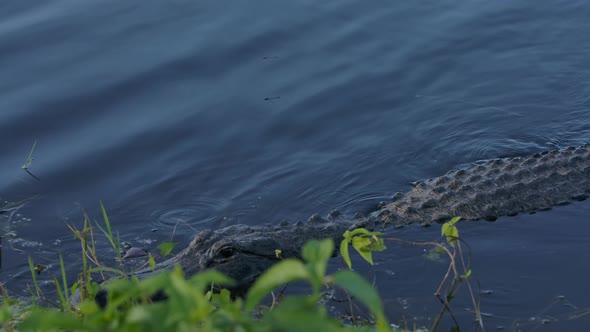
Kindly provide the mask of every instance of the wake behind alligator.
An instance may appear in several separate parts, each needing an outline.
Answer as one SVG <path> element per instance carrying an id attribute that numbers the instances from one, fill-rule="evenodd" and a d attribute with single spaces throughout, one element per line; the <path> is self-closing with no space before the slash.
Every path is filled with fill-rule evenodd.
<path id="1" fill-rule="evenodd" d="M 172 258 L 159 264 L 158 269 L 180 264 L 187 275 L 204 270 L 214 268 L 224 273 L 238 282 L 232 289 L 236 295 L 243 294 L 258 276 L 278 261 L 274 250 L 281 249 L 283 258 L 300 257 L 301 246 L 309 240 L 329 238 L 340 241 L 345 230 L 363 227 L 370 229 L 391 225 L 399 227 L 414 223 L 427 224 L 446 221 L 455 216 L 460 216 L 466 220 L 494 220 L 499 217 L 549 209 L 553 206 L 567 204 L 572 201 L 586 199 L 590 190 L 590 144 L 575 148 L 571 147 L 559 150 L 541 152 L 529 156 L 495 159 L 476 163 L 469 167 L 451 171 L 444 175 L 418 183 L 408 192 L 394 195 L 394 200 L 366 217 L 360 216 L 349 218 L 334 210 L 325 218 L 315 214 L 305 223 L 284 223 L 272 226 L 257 226 L 235 225 L 213 231 L 205 230 L 196 235 L 187 248 Z M 154 273 L 149 271 L 140 272 L 140 276 Z"/>

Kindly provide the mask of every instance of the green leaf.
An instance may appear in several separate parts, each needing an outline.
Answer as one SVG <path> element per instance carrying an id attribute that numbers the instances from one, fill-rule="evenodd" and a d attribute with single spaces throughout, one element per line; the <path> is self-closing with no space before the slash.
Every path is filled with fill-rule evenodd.
<path id="1" fill-rule="evenodd" d="M 85 288 L 87 292 L 93 296 L 100 290 L 100 286 L 98 282 L 94 281 L 90 281 L 90 282 L 87 281 L 85 285 Z"/>
<path id="2" fill-rule="evenodd" d="M 180 270 L 174 270 L 170 275 L 170 286 L 172 286 L 172 289 L 183 296 L 194 294 L 196 298 L 197 295 L 203 296 L 201 291 L 197 288 L 192 285 L 185 279 L 183 274 L 176 272 Z"/>
<path id="3" fill-rule="evenodd" d="M 468 269 L 465 274 L 461 276 L 463 279 L 467 279 L 471 276 L 472 272 L 472 270 L 470 269 Z"/>
<path id="4" fill-rule="evenodd" d="M 295 296 L 290 296 L 285 298 L 277 308 L 263 316 L 263 324 L 269 322 L 270 328 L 264 329 L 260 328 L 255 330 L 260 331 L 266 330 L 292 332 L 307 331 L 352 331 L 350 327 L 345 327 L 339 322 L 333 319 L 326 314 L 325 308 L 318 306 L 313 297 Z M 261 325 L 259 321 L 255 326 L 258 327 Z"/>
<path id="5" fill-rule="evenodd" d="M 138 305 L 131 308 L 127 314 L 126 320 L 130 323 L 137 323 L 146 322 L 146 323 L 150 321 L 152 317 L 151 313 L 147 310 L 145 306 Z"/>
<path id="6" fill-rule="evenodd" d="M 346 233 L 345 231 L 343 235 L 342 233 L 342 237 L 345 239 L 342 241 L 350 242 L 352 239 L 352 235 L 350 235 L 350 231 L 346 231 Z"/>
<path id="7" fill-rule="evenodd" d="M 55 277 L 53 277 L 53 282 L 56 289 L 57 294 L 59 302 L 59 305 L 61 310 L 64 310 L 68 307 L 67 306 L 69 303 L 63 293 L 61 287 L 57 278 Z"/>
<path id="8" fill-rule="evenodd" d="M 444 236 L 446 235 L 448 230 L 451 226 L 449 223 L 444 223 L 441 228 L 441 235 Z"/>
<path id="9" fill-rule="evenodd" d="M 148 262 L 151 269 L 154 270 L 156 267 L 156 263 L 154 258 L 149 252 L 148 254 Z"/>
<path id="10" fill-rule="evenodd" d="M 99 312 L 102 310 L 97 304 L 93 297 L 92 299 L 87 299 L 80 303 L 78 307 L 80 311 L 80 313 L 84 316 L 88 316 Z"/>
<path id="11" fill-rule="evenodd" d="M 43 308 L 34 308 L 19 326 L 19 330 L 24 331 L 45 331 L 50 330 L 54 331 L 63 330 L 83 330 L 84 326 L 82 320 L 75 315 L 68 312 L 62 312 L 55 310 L 51 310 Z"/>
<path id="12" fill-rule="evenodd" d="M 107 215 L 106 209 L 102 201 L 98 201 L 100 202 L 101 210 L 105 224 L 108 236 L 109 235 L 112 239 L 113 237 L 113 236 L 109 218 L 108 217 L 108 213 Z"/>
<path id="13" fill-rule="evenodd" d="M 343 235 L 345 241 L 346 240 L 349 244 L 352 240 L 352 238 L 351 231 L 347 230 Z"/>
<path id="14" fill-rule="evenodd" d="M 68 292 L 67 280 L 65 270 L 65 266 L 62 255 L 60 253 L 60 267 L 62 275 L 62 280 L 65 299 L 69 301 L 70 295 Z M 69 306 L 66 304 L 63 305 L 67 308 Z"/>
<path id="15" fill-rule="evenodd" d="M 5 302 L 4 302 L 0 310 L 0 324 L 4 324 L 4 323 L 9 321 L 12 320 L 13 316 L 11 308 L 11 305 Z"/>
<path id="16" fill-rule="evenodd" d="M 77 280 L 72 286 L 70 290 L 70 293 L 73 294 L 75 293 L 78 288 L 79 284 L 79 283 Z"/>
<path id="17" fill-rule="evenodd" d="M 358 237 L 358 236 L 353 238 L 352 243 L 353 246 L 357 251 L 369 264 L 374 265 L 372 258 L 372 252 L 366 248 L 370 245 L 371 245 L 371 239 L 366 237 Z"/>
<path id="18" fill-rule="evenodd" d="M 196 323 L 206 319 L 215 310 L 214 305 L 210 303 L 205 294 L 203 284 L 196 287 L 186 280 L 180 267 L 176 267 L 169 275 L 169 279 L 165 287 L 165 291 L 168 296 L 168 308 L 167 313 L 158 311 L 158 315 L 161 315 L 165 326 L 171 326 L 185 320 L 190 312 L 190 321 Z M 191 307 L 190 311 L 185 310 Z"/>
<path id="19" fill-rule="evenodd" d="M 269 292 L 283 284 L 294 281 L 309 279 L 310 275 L 307 269 L 302 262 L 292 259 L 286 259 L 273 266 L 258 278 L 247 294 L 247 298 L 245 308 L 247 312 L 250 312 Z"/>
<path id="20" fill-rule="evenodd" d="M 114 237 L 109 219 L 106 209 L 102 201 L 100 201 L 101 211 L 103 216 L 103 220 L 105 225 L 105 229 L 97 222 L 95 222 L 97 226 L 103 233 L 107 238 L 112 247 L 119 253 L 120 253 L 120 241 L 117 239 L 116 243 Z"/>
<path id="21" fill-rule="evenodd" d="M 445 228 L 444 229 L 444 234 L 446 237 L 447 242 L 452 246 L 454 246 L 454 242 L 458 239 L 459 235 L 459 233 L 457 227 L 453 225 L 450 225 Z M 445 226 L 444 224 L 443 227 Z"/>
<path id="22" fill-rule="evenodd" d="M 374 265 L 374 263 L 372 257 L 372 252 L 370 251 L 359 250 L 358 252 L 369 264 Z"/>
<path id="23" fill-rule="evenodd" d="M 223 302 L 221 303 L 231 303 L 230 291 L 226 289 L 224 289 L 218 294 L 220 294 L 220 298 Z"/>
<path id="24" fill-rule="evenodd" d="M 327 260 L 331 258 L 334 252 L 334 247 L 332 239 L 327 239 L 322 241 L 314 240 L 309 241 L 305 244 L 302 250 L 302 256 L 304 260 L 310 263 L 326 262 Z"/>
<path id="25" fill-rule="evenodd" d="M 448 243 L 452 246 L 454 246 L 454 242 L 458 239 L 459 235 L 458 229 L 455 225 L 461 218 L 462 217 L 459 216 L 455 217 L 451 220 L 450 221 L 443 224 L 441 230 L 441 235 L 445 236 Z"/>
<path id="26" fill-rule="evenodd" d="M 235 281 L 229 277 L 226 276 L 222 273 L 218 271 L 212 270 L 207 270 L 200 272 L 190 278 L 191 283 L 196 285 L 203 291 L 212 284 L 223 286 L 230 286 L 235 285 Z"/>
<path id="27" fill-rule="evenodd" d="M 29 255 L 28 259 L 29 267 L 32 275 L 33 283 L 35 287 L 36 293 L 39 298 L 41 297 L 41 294 L 39 286 L 38 286 L 36 269 L 33 262 L 32 258 Z"/>
<path id="28" fill-rule="evenodd" d="M 113 311 L 117 311 L 117 308 L 124 304 L 128 304 L 136 299 L 141 296 L 141 292 L 140 285 L 136 282 L 132 280 L 128 279 L 116 279 L 100 287 L 107 291 L 108 295 L 107 310 Z M 149 292 L 148 296 L 155 292 Z"/>
<path id="29" fill-rule="evenodd" d="M 430 249 L 425 252 L 424 255 L 425 258 L 434 262 L 443 262 L 443 257 L 446 257 L 446 252 L 441 248 L 437 246 Z"/>
<path id="30" fill-rule="evenodd" d="M 349 241 L 345 239 L 344 238 L 341 242 L 340 247 L 340 253 L 342 257 L 350 269 L 352 269 L 352 264 L 349 253 Z"/>
<path id="31" fill-rule="evenodd" d="M 353 236 L 352 243 L 353 247 L 358 251 L 362 250 L 366 250 L 364 249 L 371 244 L 371 239 L 367 237 L 363 237 L 358 236 L 354 237 Z"/>
<path id="32" fill-rule="evenodd" d="M 327 239 L 322 241 L 314 240 L 309 241 L 305 244 L 302 250 L 302 257 L 306 260 L 308 268 L 311 273 L 311 280 L 314 292 L 319 292 L 326 272 L 328 260 L 334 255 L 334 245 L 332 239 Z"/>
<path id="33" fill-rule="evenodd" d="M 457 237 L 458 235 L 458 230 L 456 226 L 449 226 L 445 231 L 445 236 L 450 237 Z"/>
<path id="34" fill-rule="evenodd" d="M 448 223 L 452 226 L 456 224 L 462 217 L 461 216 L 457 216 L 451 219 L 451 220 L 446 223 Z"/>
<path id="35" fill-rule="evenodd" d="M 377 331 L 388 331 L 388 323 L 383 312 L 382 304 L 379 296 L 376 290 L 364 279 L 357 274 L 351 271 L 339 271 L 332 276 L 331 278 L 334 282 L 336 284 L 344 289 L 363 303 L 371 312 L 375 316 L 377 325 Z"/>
<path id="36" fill-rule="evenodd" d="M 372 234 L 373 233 L 364 228 L 357 228 L 350 232 L 350 236 L 353 237 L 360 235 L 364 235 L 371 236 Z M 349 232 L 348 230 L 347 232 Z"/>
<path id="37" fill-rule="evenodd" d="M 371 244 L 366 247 L 366 249 L 374 252 L 375 251 L 383 251 L 387 249 L 388 248 L 384 245 L 384 241 L 383 238 L 380 238 L 376 236 L 378 235 L 373 235 L 371 238 Z"/>
<path id="38" fill-rule="evenodd" d="M 161 256 L 165 257 L 165 256 L 169 255 L 171 251 L 175 248 L 176 244 L 177 243 L 171 242 L 164 242 L 157 246 L 160 251 Z"/>

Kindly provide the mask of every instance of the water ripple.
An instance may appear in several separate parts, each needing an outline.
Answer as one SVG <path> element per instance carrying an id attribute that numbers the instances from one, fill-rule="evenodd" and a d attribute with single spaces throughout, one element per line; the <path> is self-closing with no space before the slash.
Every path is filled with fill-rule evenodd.
<path id="1" fill-rule="evenodd" d="M 151 214 L 152 224 L 156 229 L 171 230 L 182 228 L 189 228 L 193 230 L 199 230 L 207 227 L 216 221 L 219 217 L 221 209 L 223 205 L 222 201 L 211 198 L 198 198 L 183 206 L 169 209 L 162 209 L 156 210 Z"/>

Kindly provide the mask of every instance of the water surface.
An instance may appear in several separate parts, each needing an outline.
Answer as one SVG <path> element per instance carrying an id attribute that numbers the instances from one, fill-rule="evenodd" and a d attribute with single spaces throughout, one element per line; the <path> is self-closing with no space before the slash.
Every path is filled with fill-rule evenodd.
<path id="1" fill-rule="evenodd" d="M 65 224 L 82 224 L 82 208 L 99 218 L 98 200 L 104 201 L 113 224 L 123 240 L 150 248 L 167 239 L 187 244 L 194 231 L 239 223 L 256 224 L 303 220 L 315 212 L 326 213 L 335 207 L 349 213 L 365 210 L 397 191 L 407 191 L 409 181 L 436 176 L 478 160 L 529 153 L 590 142 L 589 24 L 590 6 L 583 1 L 428 1 L 416 2 L 384 1 L 292 2 L 194 1 L 53 1 L 41 4 L 6 0 L 0 4 L 0 172 L 0 197 L 13 202 L 37 194 L 37 198 L 2 220 L 3 234 L 12 230 L 18 235 L 11 248 L 5 242 L 1 277 L 17 294 L 28 280 L 26 257 L 30 255 L 56 272 L 55 261 L 61 252 L 72 270 L 79 266 L 79 246 Z M 554 211 L 461 226 L 473 250 L 474 273 L 482 288 L 495 291 L 482 299 L 482 310 L 507 318 L 491 321 L 491 327 L 534 317 L 559 294 L 582 307 L 590 307 L 584 291 L 590 267 L 581 254 L 588 250 L 587 202 Z M 404 251 L 380 255 L 380 265 L 364 274 L 376 273 L 393 321 L 398 318 L 405 301 L 420 303 L 404 314 L 430 318 L 439 310 L 432 294 L 445 268 Z M 438 228 L 399 231 L 407 239 L 436 239 Z M 533 324 L 535 328 L 577 328 L 588 325 L 583 319 L 561 320 L 548 325 Z M 37 181 L 20 169 L 34 141 L 38 141 L 30 171 L 41 180 Z M 97 239 L 104 256 L 113 257 L 105 240 Z M 469 327 L 471 316 L 461 313 L 460 320 Z"/>

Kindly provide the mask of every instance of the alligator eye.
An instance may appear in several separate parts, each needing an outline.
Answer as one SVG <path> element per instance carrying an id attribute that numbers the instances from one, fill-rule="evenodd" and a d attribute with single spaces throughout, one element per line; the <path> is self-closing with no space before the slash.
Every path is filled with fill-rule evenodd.
<path id="1" fill-rule="evenodd" d="M 218 256 L 222 257 L 223 258 L 228 258 L 234 255 L 235 251 L 235 249 L 231 247 L 224 247 L 218 252 Z"/>

